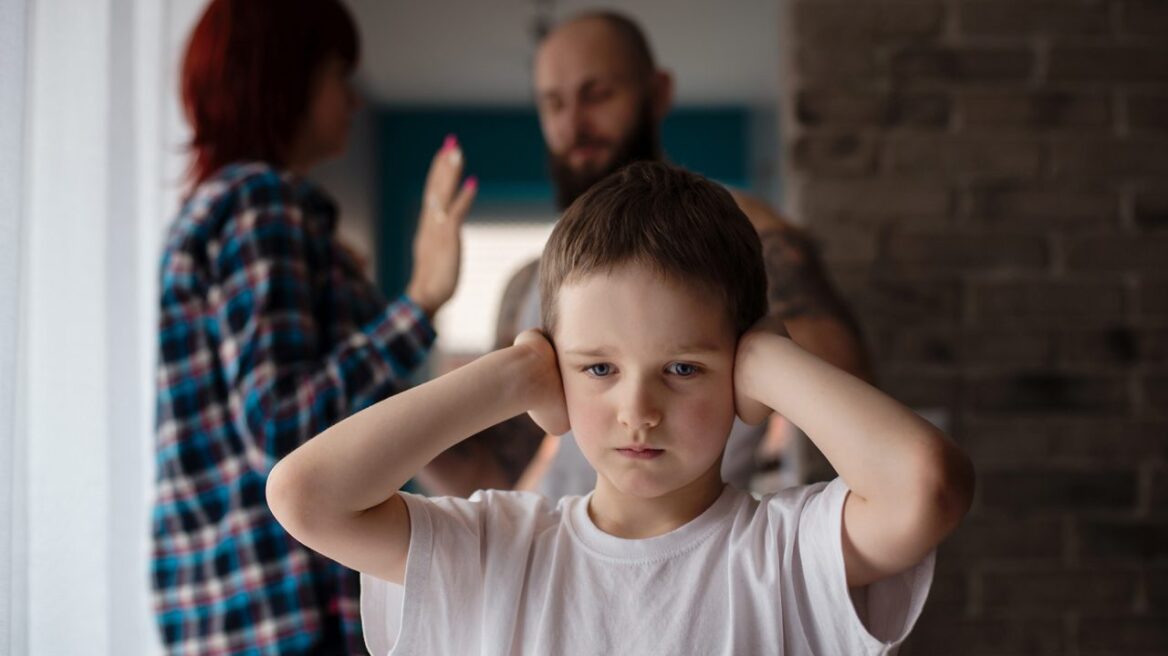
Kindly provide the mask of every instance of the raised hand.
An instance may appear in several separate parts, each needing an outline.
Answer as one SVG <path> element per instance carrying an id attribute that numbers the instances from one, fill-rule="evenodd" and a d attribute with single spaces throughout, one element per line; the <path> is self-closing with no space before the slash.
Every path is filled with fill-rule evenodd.
<path id="1" fill-rule="evenodd" d="M 413 269 L 406 293 L 430 317 L 453 296 L 458 282 L 461 258 L 461 227 L 477 191 L 477 180 L 473 175 L 460 185 L 463 163 L 462 152 L 455 137 L 450 135 L 433 159 L 425 186 L 421 213 L 413 246 Z"/>

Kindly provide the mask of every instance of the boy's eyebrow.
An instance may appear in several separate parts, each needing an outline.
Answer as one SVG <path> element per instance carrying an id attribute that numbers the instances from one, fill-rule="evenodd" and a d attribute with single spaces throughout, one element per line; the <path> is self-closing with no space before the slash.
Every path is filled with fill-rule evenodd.
<path id="1" fill-rule="evenodd" d="M 597 347 L 591 348 L 568 349 L 563 352 L 564 355 L 578 356 L 599 357 L 606 355 L 611 351 L 606 347 Z"/>
<path id="2" fill-rule="evenodd" d="M 723 350 L 713 343 L 699 342 L 700 343 L 684 344 L 662 350 L 674 355 L 681 354 L 703 354 Z M 616 349 L 606 346 L 567 349 L 562 352 L 564 356 L 603 357 L 610 354 Z"/>

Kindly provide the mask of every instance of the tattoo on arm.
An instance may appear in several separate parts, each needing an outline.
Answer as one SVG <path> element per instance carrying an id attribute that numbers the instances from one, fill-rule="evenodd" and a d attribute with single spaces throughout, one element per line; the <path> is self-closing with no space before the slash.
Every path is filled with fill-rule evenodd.
<path id="1" fill-rule="evenodd" d="M 805 234 L 788 228 L 768 228 L 759 233 L 768 282 L 768 296 L 769 314 L 786 320 L 800 318 L 836 318 L 855 330 L 855 321 L 833 289 L 813 243 Z"/>
<path id="2" fill-rule="evenodd" d="M 515 483 L 533 457 L 543 437 L 543 431 L 527 415 L 523 414 L 481 431 L 451 448 L 447 453 L 465 459 L 490 459 L 511 486 Z M 505 289 L 497 316 L 494 349 L 511 346 L 519 331 L 523 308 L 531 288 L 537 283 L 538 264 L 538 259 L 526 265 L 512 276 Z M 459 485 L 469 485 L 472 490 L 483 486 L 483 481 L 459 481 Z"/>

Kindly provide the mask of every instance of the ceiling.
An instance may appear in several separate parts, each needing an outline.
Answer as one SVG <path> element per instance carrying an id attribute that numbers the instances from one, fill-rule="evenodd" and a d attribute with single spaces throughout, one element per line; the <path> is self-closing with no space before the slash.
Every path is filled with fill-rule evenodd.
<path id="1" fill-rule="evenodd" d="M 553 18 L 564 18 L 586 8 L 605 7 L 620 9 L 639 20 L 646 30 L 660 66 L 674 72 L 679 104 L 754 104 L 774 102 L 777 88 L 779 0 L 632 0 L 604 5 L 578 0 L 348 0 L 362 32 L 361 84 L 373 102 L 387 104 L 462 105 L 520 105 L 530 102 L 530 62 L 533 51 L 532 29 L 538 6 L 550 7 Z"/>

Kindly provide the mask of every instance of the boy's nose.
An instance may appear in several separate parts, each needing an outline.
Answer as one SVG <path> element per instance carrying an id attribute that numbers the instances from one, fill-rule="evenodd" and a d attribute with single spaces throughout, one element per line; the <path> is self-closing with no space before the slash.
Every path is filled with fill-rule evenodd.
<path id="1" fill-rule="evenodd" d="M 652 396 L 651 391 L 646 384 L 634 383 L 629 385 L 629 387 L 618 417 L 621 424 L 631 430 L 642 430 L 656 427 L 662 419 L 662 415 Z"/>

